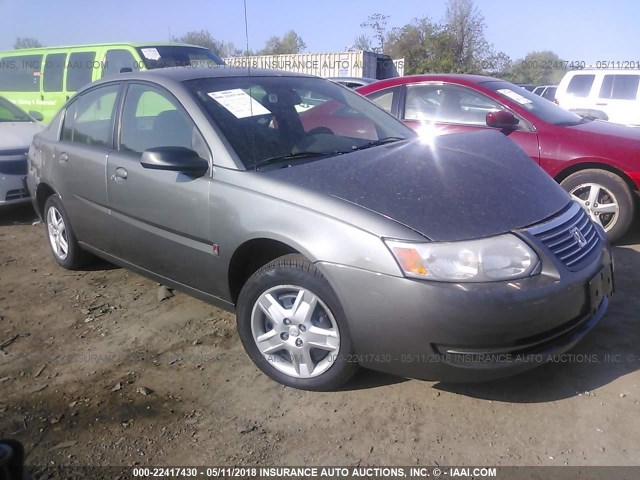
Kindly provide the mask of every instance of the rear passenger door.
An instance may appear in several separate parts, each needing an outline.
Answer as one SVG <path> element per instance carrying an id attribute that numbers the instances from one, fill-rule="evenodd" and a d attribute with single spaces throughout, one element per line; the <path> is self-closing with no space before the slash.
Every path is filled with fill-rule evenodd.
<path id="1" fill-rule="evenodd" d="M 52 169 L 53 182 L 62 197 L 63 204 L 79 240 L 101 250 L 110 250 L 112 233 L 108 210 L 105 172 L 107 164 L 107 157 L 113 146 L 113 136 L 116 107 L 121 85 L 115 83 L 94 88 L 85 92 L 68 105 L 65 112 L 60 141 L 55 145 Z"/>
<path id="2" fill-rule="evenodd" d="M 168 91 L 149 84 L 131 83 L 128 87 L 120 116 L 118 149 L 109 155 L 107 171 L 109 201 L 118 239 L 117 256 L 135 266 L 205 292 L 211 292 L 212 250 L 209 211 L 209 198 L 210 172 L 197 177 L 179 172 L 143 168 L 140 162 L 143 151 L 153 147 L 178 146 L 195 150 L 201 157 L 211 161 L 211 155 L 203 138 L 193 121 L 179 103 Z"/>

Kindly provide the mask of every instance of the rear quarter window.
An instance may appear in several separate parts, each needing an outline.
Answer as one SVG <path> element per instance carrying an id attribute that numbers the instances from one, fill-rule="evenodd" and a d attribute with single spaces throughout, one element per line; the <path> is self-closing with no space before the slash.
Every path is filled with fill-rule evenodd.
<path id="1" fill-rule="evenodd" d="M 600 91 L 600 98 L 609 99 L 635 100 L 638 95 L 638 89 L 640 82 L 640 75 L 605 75 L 603 81 Z"/>
<path id="2" fill-rule="evenodd" d="M 588 97 L 596 75 L 586 75 L 580 74 L 574 76 L 570 81 L 567 88 L 567 94 L 570 94 L 576 97 Z"/>

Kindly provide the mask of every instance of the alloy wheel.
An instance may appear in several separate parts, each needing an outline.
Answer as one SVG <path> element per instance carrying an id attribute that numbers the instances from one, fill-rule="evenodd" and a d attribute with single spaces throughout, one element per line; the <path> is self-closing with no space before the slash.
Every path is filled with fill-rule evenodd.
<path id="1" fill-rule="evenodd" d="M 616 223 L 619 216 L 619 205 L 615 196 L 610 190 L 599 184 L 595 183 L 585 183 L 577 186 L 569 192 L 573 197 L 584 209 L 588 213 L 592 220 L 601 226 L 608 232 Z"/>
<path id="2" fill-rule="evenodd" d="M 295 378 L 311 378 L 320 375 L 329 369 L 337 357 L 340 346 L 340 336 L 337 322 L 326 304 L 313 292 L 302 287 L 291 285 L 279 285 L 263 292 L 254 304 L 251 315 L 251 328 L 254 342 L 264 358 L 278 371 Z"/>
<path id="3" fill-rule="evenodd" d="M 64 260 L 67 258 L 69 251 L 67 232 L 64 220 L 59 210 L 52 205 L 47 212 L 47 224 L 48 234 L 51 246 L 54 253 L 60 260 Z"/>

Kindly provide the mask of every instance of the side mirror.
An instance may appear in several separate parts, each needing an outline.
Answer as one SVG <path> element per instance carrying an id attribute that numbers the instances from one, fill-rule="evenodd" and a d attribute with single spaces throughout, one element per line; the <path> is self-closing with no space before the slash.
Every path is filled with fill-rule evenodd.
<path id="1" fill-rule="evenodd" d="M 488 126 L 503 129 L 514 129 L 519 122 L 519 121 L 512 113 L 502 110 L 498 110 L 500 111 L 488 112 L 486 115 L 486 123 Z"/>
<path id="2" fill-rule="evenodd" d="M 42 113 L 40 112 L 31 110 L 28 113 L 31 117 L 37 121 L 43 121 L 44 119 L 44 117 Z"/>
<path id="3" fill-rule="evenodd" d="M 182 172 L 202 175 L 206 172 L 209 166 L 208 161 L 202 158 L 193 150 L 188 148 L 175 146 L 164 146 L 162 147 L 156 147 L 145 150 L 142 155 L 140 162 L 143 168 L 159 170 L 164 170 Z"/>

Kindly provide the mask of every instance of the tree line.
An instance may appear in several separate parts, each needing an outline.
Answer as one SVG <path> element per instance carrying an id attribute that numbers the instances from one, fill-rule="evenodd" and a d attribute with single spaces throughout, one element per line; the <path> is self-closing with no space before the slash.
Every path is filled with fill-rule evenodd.
<path id="1" fill-rule="evenodd" d="M 572 63 L 564 61 L 553 51 L 531 51 L 523 58 L 514 60 L 488 42 L 485 35 L 487 26 L 484 17 L 472 0 L 448 0 L 444 17 L 438 22 L 427 16 L 416 17 L 406 25 L 388 28 L 391 16 L 379 13 L 370 14 L 361 25 L 362 33 L 356 36 L 349 50 L 365 50 L 388 55 L 393 58 L 404 58 L 405 74 L 434 73 L 467 73 L 488 75 L 519 83 L 547 84 L 558 83 L 566 71 L 572 69 Z M 290 30 L 281 36 L 274 35 L 267 39 L 263 48 L 255 51 L 236 47 L 233 43 L 216 39 L 207 29 L 191 31 L 171 40 L 205 47 L 222 57 L 288 54 L 300 53 L 306 50 L 306 43 L 296 31 Z M 31 48 L 42 46 L 35 38 L 18 37 L 13 48 Z"/>

